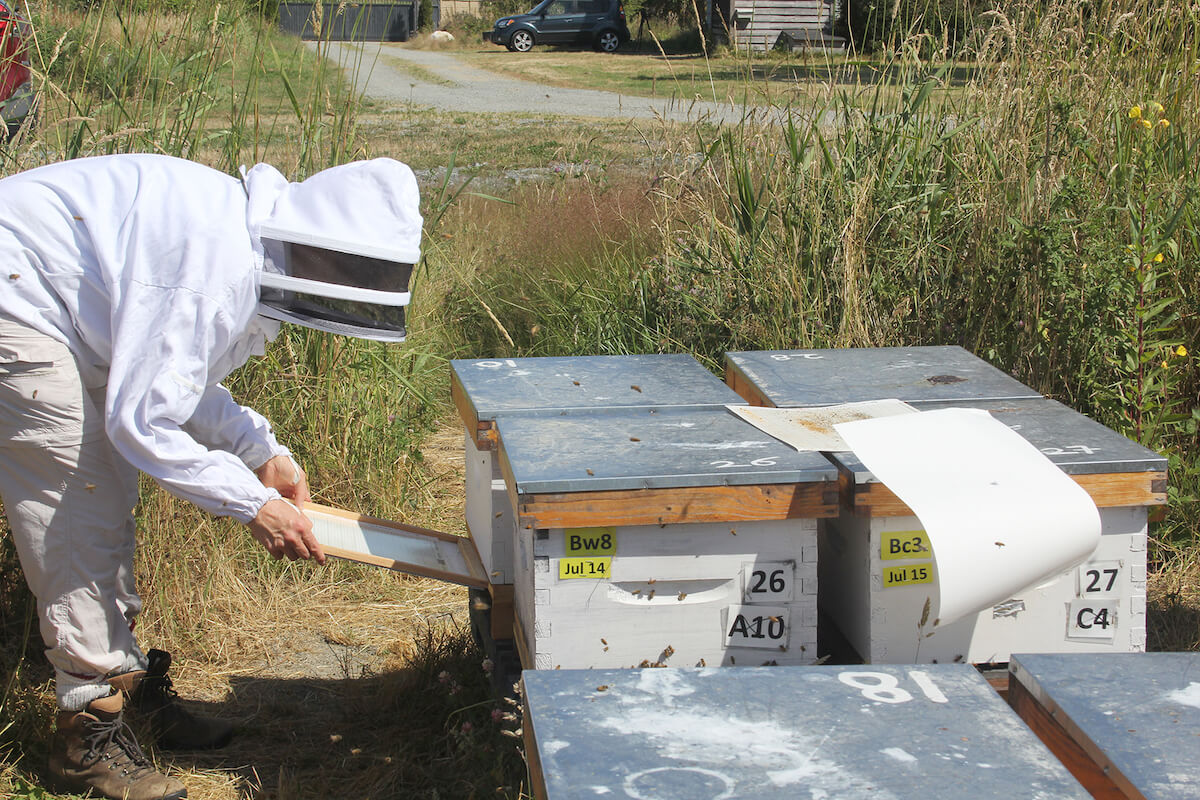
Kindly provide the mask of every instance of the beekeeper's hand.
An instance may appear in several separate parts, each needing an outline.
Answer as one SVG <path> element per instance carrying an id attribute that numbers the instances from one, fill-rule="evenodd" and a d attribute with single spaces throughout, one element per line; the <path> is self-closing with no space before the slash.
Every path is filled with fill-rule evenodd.
<path id="1" fill-rule="evenodd" d="M 266 487 L 276 489 L 284 497 L 300 508 L 311 500 L 305 473 L 289 455 L 280 455 L 272 458 L 254 472 Z"/>
<path id="2" fill-rule="evenodd" d="M 290 560 L 313 559 L 323 565 L 326 560 L 322 547 L 315 537 L 311 521 L 287 500 L 275 499 L 266 502 L 248 526 L 255 539 L 261 543 L 274 558 L 279 559 L 285 556 Z"/>

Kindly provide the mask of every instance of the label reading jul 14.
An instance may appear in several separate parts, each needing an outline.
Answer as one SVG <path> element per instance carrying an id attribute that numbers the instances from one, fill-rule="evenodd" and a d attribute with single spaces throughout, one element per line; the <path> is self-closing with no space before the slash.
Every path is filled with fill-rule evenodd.
<path id="1" fill-rule="evenodd" d="M 616 549 L 615 529 L 610 527 L 568 529 L 564 532 L 566 557 L 559 560 L 559 579 L 611 579 L 611 561 Z"/>
<path id="2" fill-rule="evenodd" d="M 932 552 L 927 535 L 924 530 L 908 530 L 906 531 L 884 532 L 881 537 L 881 560 L 930 560 Z"/>
<path id="3" fill-rule="evenodd" d="M 609 579 L 611 575 L 611 557 L 592 557 L 590 558 L 565 558 L 559 559 L 559 579 Z"/>

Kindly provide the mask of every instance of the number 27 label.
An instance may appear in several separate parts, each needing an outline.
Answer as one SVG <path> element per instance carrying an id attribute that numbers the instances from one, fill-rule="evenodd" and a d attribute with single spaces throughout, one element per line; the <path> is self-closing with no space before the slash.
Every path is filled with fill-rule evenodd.
<path id="1" fill-rule="evenodd" d="M 1097 561 L 1085 563 L 1077 568 L 1077 593 L 1079 597 L 1108 596 L 1118 594 L 1121 586 L 1120 575 L 1122 562 L 1115 561 Z"/>

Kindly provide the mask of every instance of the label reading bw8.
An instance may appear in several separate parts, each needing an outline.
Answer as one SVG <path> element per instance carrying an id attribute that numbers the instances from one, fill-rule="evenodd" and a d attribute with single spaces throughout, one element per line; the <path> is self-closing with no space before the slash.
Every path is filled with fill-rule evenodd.
<path id="1" fill-rule="evenodd" d="M 585 528 L 568 529 L 564 531 L 566 553 L 566 557 L 603 556 L 610 556 L 615 555 L 616 545 L 615 529 L 611 527 Z"/>

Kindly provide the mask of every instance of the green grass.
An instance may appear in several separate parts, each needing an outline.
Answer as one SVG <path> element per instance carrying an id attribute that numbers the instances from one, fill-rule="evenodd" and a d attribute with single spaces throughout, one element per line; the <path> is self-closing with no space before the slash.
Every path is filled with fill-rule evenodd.
<path id="1" fill-rule="evenodd" d="M 795 82 L 788 59 L 604 57 L 578 52 L 466 52 L 477 63 L 513 64 L 630 91 L 733 91 L 801 110 L 788 122 L 711 128 L 424 111 L 378 103 L 359 106 L 337 72 L 235 8 L 140 12 L 105 5 L 90 14 L 45 8 L 36 63 L 49 82 L 41 127 L 0 152 L 0 173 L 77 155 L 124 151 L 177 152 L 225 170 L 266 158 L 294 178 L 363 155 L 394 155 L 418 168 L 425 184 L 426 261 L 419 274 L 409 343 L 390 348 L 293 330 L 230 383 L 240 400 L 263 411 L 308 469 L 319 500 L 443 530 L 462 531 L 461 490 L 454 460 L 462 444 L 448 397 L 446 361 L 451 357 L 689 351 L 716 369 L 724 349 L 959 343 L 1038 389 L 1169 455 L 1171 505 L 1152 531 L 1151 645 L 1175 650 L 1200 648 L 1200 527 L 1196 400 L 1200 395 L 1200 280 L 1192 266 L 1200 253 L 1200 99 L 1196 11 L 1123 0 L 1085 19 L 1076 3 L 1057 2 L 1010 5 L 972 57 L 993 67 L 987 79 L 952 86 L 909 57 L 895 60 L 908 77 L 900 86 Z M 239 525 L 210 518 L 148 486 L 138 512 L 143 534 L 137 573 L 149 601 L 139 629 L 145 640 L 176 651 L 181 688 L 242 719 L 250 742 L 230 756 L 180 761 L 193 798 L 322 797 L 345 787 L 356 796 L 520 797 L 527 784 L 504 704 L 490 698 L 474 647 L 463 633 L 463 593 L 346 564 L 323 570 L 271 561 Z M 54 701 L 10 538 L 0 536 L 0 794 L 37 798 Z M 265 675 L 259 657 L 313 638 L 344 648 L 367 642 L 381 654 L 378 672 L 312 680 Z M 1151 127 L 1129 116 L 1137 104 Z"/>

